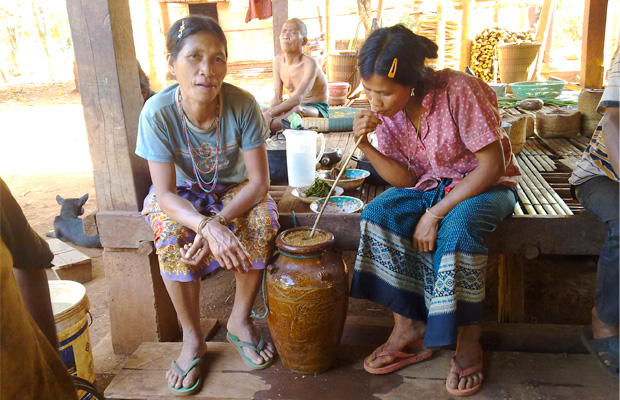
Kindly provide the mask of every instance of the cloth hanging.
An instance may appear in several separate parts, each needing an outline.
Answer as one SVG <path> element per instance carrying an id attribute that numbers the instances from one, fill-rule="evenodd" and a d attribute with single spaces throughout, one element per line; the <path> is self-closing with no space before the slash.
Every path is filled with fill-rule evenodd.
<path id="1" fill-rule="evenodd" d="M 249 0 L 249 5 L 245 21 L 247 23 L 253 19 L 263 20 L 272 17 L 272 5 L 271 0 Z"/>

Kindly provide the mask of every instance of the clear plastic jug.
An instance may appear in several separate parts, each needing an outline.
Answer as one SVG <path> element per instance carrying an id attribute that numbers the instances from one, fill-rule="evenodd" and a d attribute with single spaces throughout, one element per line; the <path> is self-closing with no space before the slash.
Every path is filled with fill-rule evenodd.
<path id="1" fill-rule="evenodd" d="M 286 129 L 283 133 L 286 139 L 286 151 L 288 178 L 288 184 L 293 187 L 297 187 L 308 186 L 312 184 L 315 178 L 316 165 L 320 160 L 323 154 L 325 147 L 325 140 L 323 134 L 308 130 L 298 130 Z M 317 156 L 317 137 L 321 137 L 321 146 L 319 154 Z"/>

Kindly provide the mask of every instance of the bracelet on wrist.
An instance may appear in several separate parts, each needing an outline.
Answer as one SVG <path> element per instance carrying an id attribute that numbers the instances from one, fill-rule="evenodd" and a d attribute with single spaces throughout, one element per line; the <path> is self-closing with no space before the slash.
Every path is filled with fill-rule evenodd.
<path id="1" fill-rule="evenodd" d="M 425 212 L 429 214 L 436 219 L 441 220 L 445 218 L 445 216 L 439 216 L 435 214 L 431 211 L 430 212 L 430 208 L 427 208 Z"/>
<path id="2" fill-rule="evenodd" d="M 222 224 L 223 226 L 227 226 L 228 224 L 224 216 L 223 217 L 220 213 L 216 213 L 213 217 L 214 219 L 218 219 L 221 225 Z"/>
<path id="3" fill-rule="evenodd" d="M 203 230 L 207 223 L 213 219 L 212 217 L 206 217 L 199 223 L 198 228 L 196 233 L 201 234 L 202 234 L 202 230 Z"/>

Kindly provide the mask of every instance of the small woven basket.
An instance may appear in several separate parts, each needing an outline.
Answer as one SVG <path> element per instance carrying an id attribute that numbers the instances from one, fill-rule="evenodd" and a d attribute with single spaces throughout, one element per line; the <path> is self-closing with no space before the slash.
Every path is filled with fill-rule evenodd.
<path id="1" fill-rule="evenodd" d="M 581 134 L 590 138 L 597 127 L 601 119 L 601 115 L 597 113 L 597 108 L 603 93 L 603 89 L 583 89 L 580 93 L 578 99 L 578 110 L 582 113 L 581 130 Z"/>
<path id="2" fill-rule="evenodd" d="M 579 111 L 558 109 L 551 111 L 542 111 L 536 112 L 536 128 L 539 136 L 543 138 L 565 138 L 576 137 L 580 131 L 581 121 L 581 114 Z"/>
<path id="3" fill-rule="evenodd" d="M 516 116 L 508 115 L 504 117 L 503 116 L 502 121 L 509 123 L 512 125 L 509 132 L 509 137 L 513 154 L 517 154 L 521 152 L 525 144 L 526 140 L 526 116 Z"/>

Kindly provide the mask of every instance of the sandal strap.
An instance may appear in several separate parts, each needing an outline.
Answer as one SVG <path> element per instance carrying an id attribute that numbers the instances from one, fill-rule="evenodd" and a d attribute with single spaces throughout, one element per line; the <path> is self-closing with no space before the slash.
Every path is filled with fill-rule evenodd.
<path id="1" fill-rule="evenodd" d="M 619 352 L 619 339 L 618 335 L 610 337 L 595 339 L 591 339 L 590 343 L 593 349 L 598 352 L 606 352 L 615 353 L 616 357 L 618 356 Z"/>
<path id="2" fill-rule="evenodd" d="M 181 369 L 176 362 L 177 361 L 172 361 L 171 364 L 171 369 L 176 373 L 184 378 L 185 378 L 190 371 L 197 365 L 202 362 L 202 358 L 195 358 L 190 364 L 186 370 Z"/>
<path id="3" fill-rule="evenodd" d="M 460 378 L 469 376 L 475 373 L 480 372 L 483 368 L 483 355 L 481 350 L 480 353 L 480 361 L 478 364 L 466 369 L 463 369 L 458 362 L 455 357 L 452 357 L 451 364 L 455 369 Z"/>

